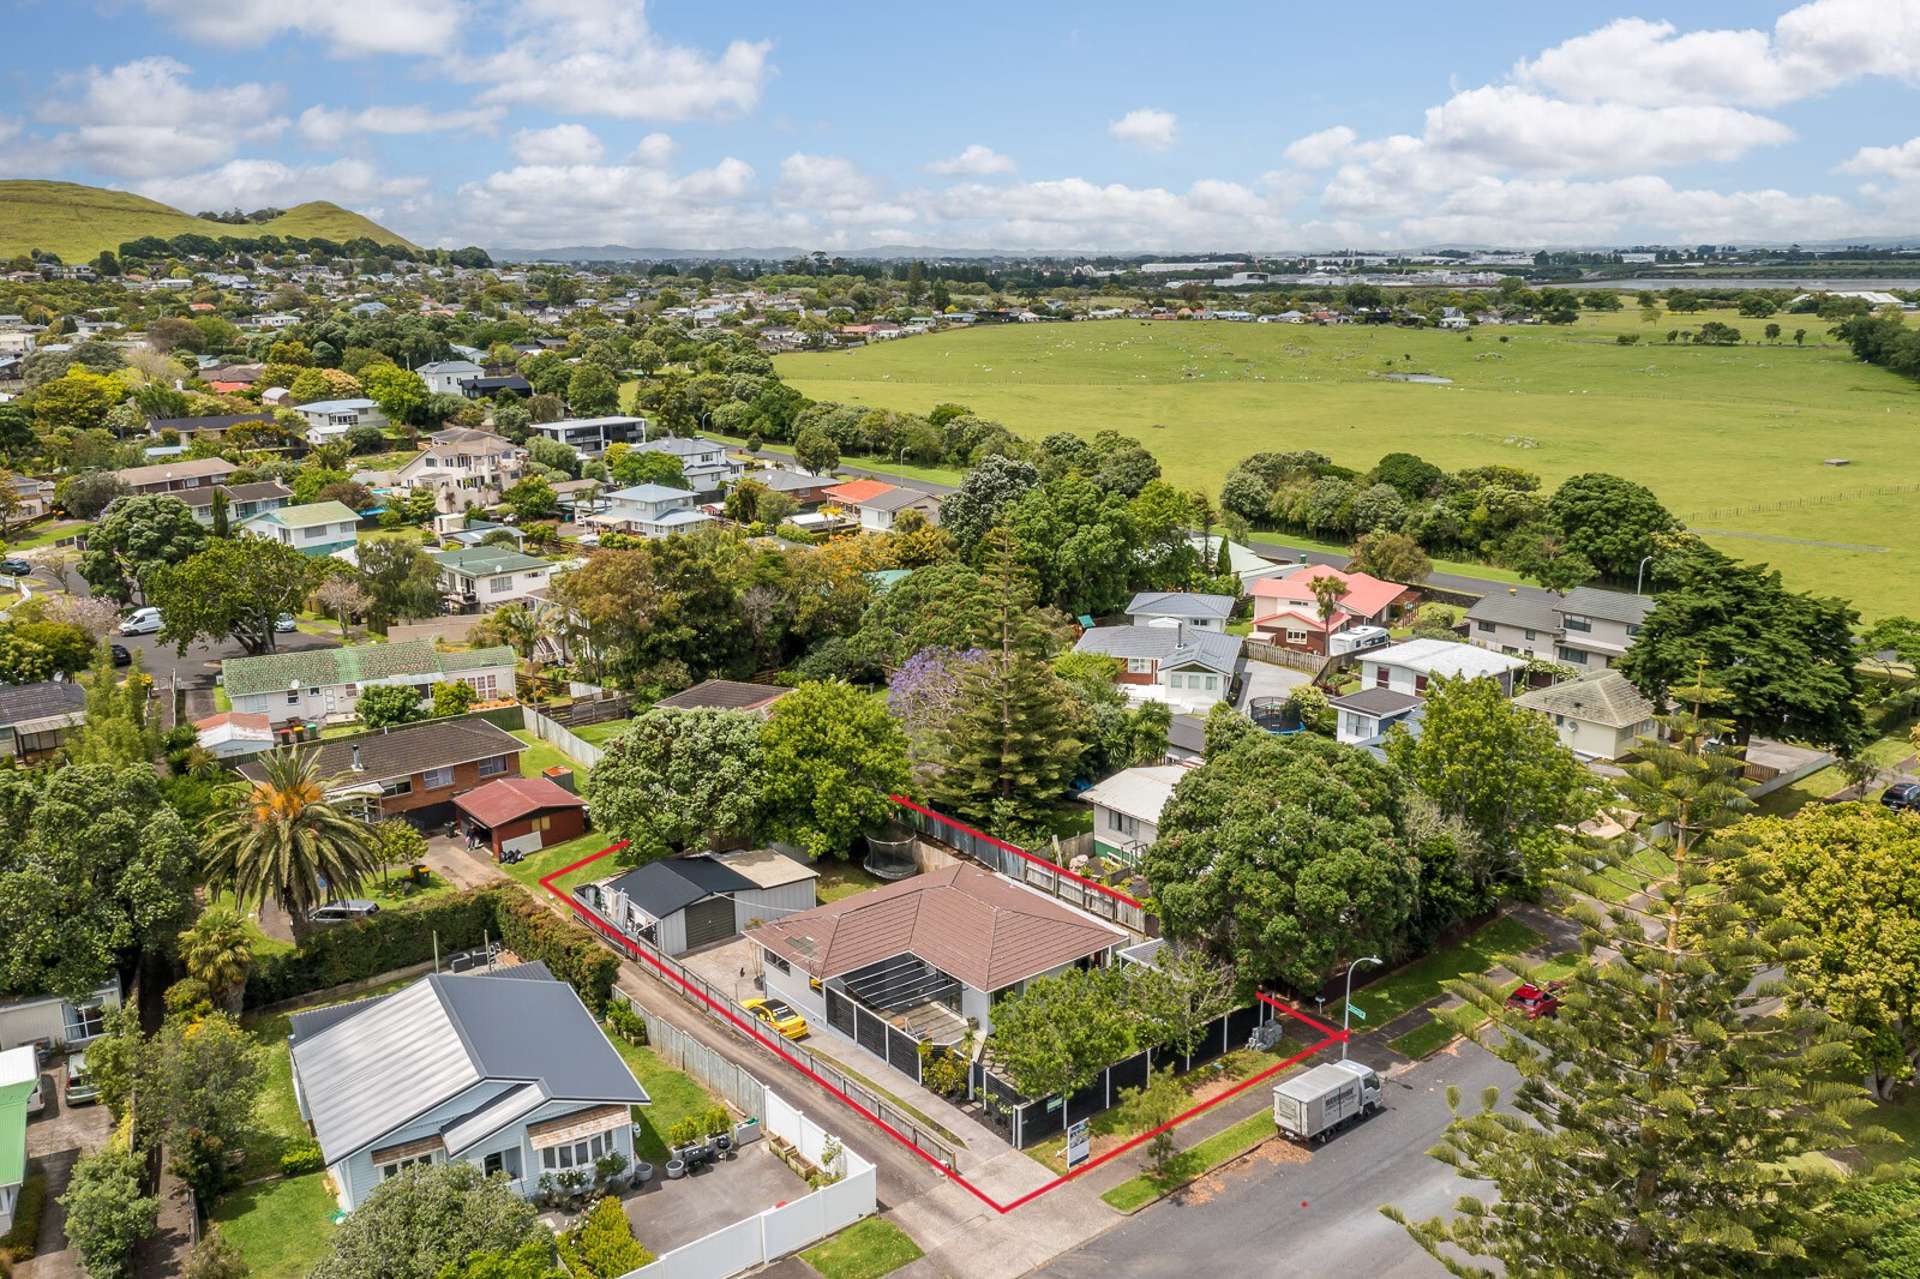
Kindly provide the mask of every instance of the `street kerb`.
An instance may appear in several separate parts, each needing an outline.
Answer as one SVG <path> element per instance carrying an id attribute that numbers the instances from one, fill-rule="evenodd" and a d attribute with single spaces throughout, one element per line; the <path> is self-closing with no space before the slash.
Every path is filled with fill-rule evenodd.
<path id="1" fill-rule="evenodd" d="M 1225 1102 L 1328 1047 L 1349 1039 L 1349 1035 L 1260 991 L 1255 997 L 1277 1012 L 1321 1032 L 1323 1038 L 1149 1131 L 1142 1133 L 1006 1204 L 1000 1203 L 922 1149 L 873 1112 L 792 1055 L 781 1040 L 767 1036 L 756 1025 L 699 990 L 648 953 L 574 895 L 555 887 L 553 881 L 627 847 L 628 841 L 619 841 L 541 878 L 540 885 L 579 916 L 594 924 L 601 935 L 617 942 L 633 958 L 650 966 L 659 976 L 682 987 L 712 1013 L 767 1050 L 997 1213 L 1005 1214 Z"/>

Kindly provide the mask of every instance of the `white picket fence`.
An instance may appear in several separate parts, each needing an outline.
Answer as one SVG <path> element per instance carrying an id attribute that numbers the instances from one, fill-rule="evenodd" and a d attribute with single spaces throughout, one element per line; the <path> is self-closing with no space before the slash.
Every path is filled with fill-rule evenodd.
<path id="1" fill-rule="evenodd" d="M 530 706 L 523 706 L 525 727 L 540 740 L 554 746 L 577 762 L 589 768 L 597 766 L 603 754 L 602 748 L 585 741 L 557 722 Z"/>
<path id="2" fill-rule="evenodd" d="M 877 1174 L 873 1165 L 851 1150 L 842 1147 L 833 1170 L 842 1173 L 840 1180 L 781 1206 L 759 1212 L 665 1254 L 649 1264 L 628 1273 L 621 1279 L 724 1279 L 793 1253 L 833 1234 L 877 1211 Z M 811 1163 L 821 1167 L 832 1135 L 768 1087 L 764 1092 L 766 1111 L 765 1132 L 791 1142 Z"/>

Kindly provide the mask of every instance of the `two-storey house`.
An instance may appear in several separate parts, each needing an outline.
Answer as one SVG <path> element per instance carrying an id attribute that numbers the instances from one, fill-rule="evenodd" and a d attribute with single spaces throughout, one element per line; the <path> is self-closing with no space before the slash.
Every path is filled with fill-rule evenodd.
<path id="1" fill-rule="evenodd" d="M 423 451 L 394 473 L 394 486 L 410 490 L 431 490 L 441 510 L 456 511 L 472 506 L 492 506 L 524 475 L 529 452 L 503 437 L 488 431 L 466 428 L 453 428 L 434 433 Z"/>
<path id="2" fill-rule="evenodd" d="M 712 517 L 695 507 L 695 494 L 686 490 L 648 483 L 617 490 L 606 495 L 606 509 L 590 517 L 592 523 L 650 537 L 664 537 L 674 533 L 688 531 L 710 522 Z"/>
<path id="3" fill-rule="evenodd" d="M 598 417 L 569 419 L 528 425 L 530 437 L 541 437 L 562 443 L 575 450 L 582 458 L 593 459 L 602 456 L 610 445 L 644 439 L 648 420 L 639 416 L 614 415 Z"/>
<path id="4" fill-rule="evenodd" d="M 239 528 L 245 534 L 277 541 L 311 556 L 325 556 L 355 546 L 359 516 L 344 504 L 332 500 L 270 509 L 242 523 Z"/>
<path id="5" fill-rule="evenodd" d="M 442 590 L 461 611 L 482 611 L 512 601 L 524 599 L 546 589 L 557 566 L 552 562 L 502 546 L 475 546 L 437 553 L 432 557 L 440 567 Z"/>
<path id="6" fill-rule="evenodd" d="M 715 493 L 739 477 L 744 468 L 727 457 L 727 445 L 699 437 L 670 436 L 632 444 L 634 451 L 664 453 L 678 458 L 682 466 L 682 472 L 692 489 L 699 494 Z"/>
<path id="7" fill-rule="evenodd" d="M 1508 593 L 1488 595 L 1475 603 L 1466 615 L 1469 639 L 1483 647 L 1593 670 L 1607 670 L 1631 647 L 1655 602 L 1651 597 L 1583 586 L 1561 596 L 1510 589 Z"/>

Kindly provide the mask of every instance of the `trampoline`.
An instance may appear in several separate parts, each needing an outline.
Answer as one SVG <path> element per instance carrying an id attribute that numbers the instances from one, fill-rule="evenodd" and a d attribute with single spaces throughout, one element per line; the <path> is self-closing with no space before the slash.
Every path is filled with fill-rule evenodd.
<path id="1" fill-rule="evenodd" d="M 1297 708 L 1289 704 L 1288 699 L 1283 697 L 1259 697 L 1251 700 L 1248 706 L 1249 717 L 1256 726 L 1270 733 L 1281 735 L 1295 734 L 1302 731 L 1303 725 Z"/>
<path id="2" fill-rule="evenodd" d="M 869 833 L 865 836 L 867 852 L 862 865 L 868 872 L 884 880 L 900 880 L 918 874 L 919 868 L 914 851 L 916 832 L 902 825 L 890 824 L 882 830 Z"/>

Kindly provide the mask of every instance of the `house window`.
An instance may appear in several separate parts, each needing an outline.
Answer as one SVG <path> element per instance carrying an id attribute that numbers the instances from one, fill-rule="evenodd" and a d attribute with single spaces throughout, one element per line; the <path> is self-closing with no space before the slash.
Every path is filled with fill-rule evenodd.
<path id="1" fill-rule="evenodd" d="M 1526 629 L 1524 632 L 1525 639 L 1529 641 L 1534 641 L 1536 638 L 1536 632 L 1532 629 Z"/>
<path id="2" fill-rule="evenodd" d="M 1556 647 L 1556 654 L 1557 660 L 1569 664 L 1583 666 L 1587 664 L 1588 655 L 1584 652 L 1561 645 Z"/>
<path id="3" fill-rule="evenodd" d="M 493 577 L 488 579 L 488 589 L 490 593 L 497 594 L 507 593 L 512 590 L 513 580 L 511 575 Z"/>
<path id="4" fill-rule="evenodd" d="M 1130 837 L 1137 834 L 1138 826 L 1137 818 L 1120 812 L 1116 810 L 1108 809 L 1108 828 L 1112 831 Z"/>
<path id="5" fill-rule="evenodd" d="M 65 1037 L 69 1043 L 96 1037 L 104 1033 L 104 1010 L 98 1002 L 92 1004 L 73 1008 L 72 1015 L 65 1027 Z"/>
<path id="6" fill-rule="evenodd" d="M 416 1157 L 402 1159 L 379 1165 L 379 1172 L 383 1181 L 397 1175 L 406 1168 L 417 1165 L 430 1166 L 434 1161 L 432 1155 L 428 1154 Z"/>
<path id="7" fill-rule="evenodd" d="M 1636 637 L 1642 632 L 1642 626 L 1637 624 L 1626 624 L 1626 630 L 1628 637 Z"/>
<path id="8" fill-rule="evenodd" d="M 1288 629 L 1286 633 L 1287 644 L 1302 645 L 1307 641 L 1307 634 L 1304 630 Z"/>
<path id="9" fill-rule="evenodd" d="M 394 797 L 409 794 L 413 790 L 411 778 L 400 779 L 381 783 L 380 788 L 383 797 Z"/>
<path id="10" fill-rule="evenodd" d="M 782 973 L 791 974 L 791 966 L 785 959 L 769 951 L 763 951 L 766 965 Z"/>
<path id="11" fill-rule="evenodd" d="M 1592 632 L 1592 625 L 1590 619 L 1580 615 L 1568 614 L 1563 617 L 1563 624 L 1566 630 L 1575 632 L 1588 633 Z"/>
<path id="12" fill-rule="evenodd" d="M 1135 657 L 1128 657 L 1126 661 L 1126 669 L 1128 674 L 1152 674 L 1152 659 Z"/>
<path id="13" fill-rule="evenodd" d="M 291 705 L 298 705 L 300 700 L 300 691 L 296 688 L 290 688 L 286 695 L 286 704 Z"/>
<path id="14" fill-rule="evenodd" d="M 476 767 L 477 775 L 481 777 L 489 777 L 496 776 L 506 773 L 509 767 L 509 756 L 499 756 L 480 761 Z"/>
<path id="15" fill-rule="evenodd" d="M 1490 621 L 1484 620 L 1478 620 L 1475 627 L 1480 631 L 1486 633 L 1492 633 L 1496 631 L 1496 624 Z"/>
<path id="16" fill-rule="evenodd" d="M 496 695 L 497 685 L 497 676 L 491 673 L 481 675 L 466 676 L 465 681 L 481 700 L 490 700 Z"/>
<path id="17" fill-rule="evenodd" d="M 1174 689 L 1180 689 L 1184 687 L 1184 678 L 1182 674 L 1176 672 L 1168 674 L 1167 681 L 1169 688 Z"/>
<path id="18" fill-rule="evenodd" d="M 613 1148 L 613 1137 L 609 1134 L 597 1134 L 590 1139 L 566 1145 L 547 1147 L 542 1150 L 542 1165 L 545 1170 L 552 1171 L 589 1166 Z"/>
<path id="19" fill-rule="evenodd" d="M 1204 677 L 1204 681 L 1205 691 L 1211 692 L 1218 691 L 1218 676 L 1210 674 Z"/>
<path id="20" fill-rule="evenodd" d="M 1389 686 L 1390 680 L 1390 675 L 1388 669 L 1383 667 L 1376 667 L 1375 678 L 1375 686 L 1379 688 L 1385 688 Z"/>
<path id="21" fill-rule="evenodd" d="M 1416 674 L 1414 681 L 1414 690 L 1416 694 L 1424 694 L 1428 687 L 1428 676 Z"/>
<path id="22" fill-rule="evenodd" d="M 427 770 L 421 775 L 423 789 L 433 790 L 453 785 L 454 775 L 454 770 L 450 766 Z"/>
<path id="23" fill-rule="evenodd" d="M 522 1170 L 520 1151 L 514 1147 L 506 1150 L 490 1153 L 484 1157 L 482 1165 L 483 1173 L 487 1175 L 502 1174 L 513 1180 L 519 1180 Z"/>

